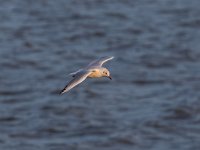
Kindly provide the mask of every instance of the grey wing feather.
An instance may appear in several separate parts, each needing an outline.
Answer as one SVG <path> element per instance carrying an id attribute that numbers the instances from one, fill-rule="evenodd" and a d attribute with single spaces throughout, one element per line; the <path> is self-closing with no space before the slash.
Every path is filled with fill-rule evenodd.
<path id="1" fill-rule="evenodd" d="M 79 70 L 71 73 L 66 76 L 70 76 L 75 77 L 75 75 L 84 70 L 80 69 Z"/>
<path id="2" fill-rule="evenodd" d="M 104 56 L 106 57 L 102 57 L 96 60 L 95 60 L 88 65 L 87 67 L 97 66 L 101 67 L 104 63 L 114 58 L 113 56 L 109 57 L 111 56 Z"/>
<path id="3" fill-rule="evenodd" d="M 77 74 L 76 75 L 65 87 L 60 93 L 61 94 L 62 94 L 68 91 L 77 85 L 84 81 L 91 72 L 89 71 L 82 71 Z"/>

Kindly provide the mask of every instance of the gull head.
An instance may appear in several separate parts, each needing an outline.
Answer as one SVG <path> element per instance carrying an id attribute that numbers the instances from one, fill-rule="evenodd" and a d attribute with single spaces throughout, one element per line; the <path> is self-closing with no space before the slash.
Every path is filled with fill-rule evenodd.
<path id="1" fill-rule="evenodd" d="M 111 80 L 112 80 L 112 76 L 111 78 L 110 73 L 108 69 L 104 68 L 102 68 L 101 73 L 103 77 L 107 77 Z"/>

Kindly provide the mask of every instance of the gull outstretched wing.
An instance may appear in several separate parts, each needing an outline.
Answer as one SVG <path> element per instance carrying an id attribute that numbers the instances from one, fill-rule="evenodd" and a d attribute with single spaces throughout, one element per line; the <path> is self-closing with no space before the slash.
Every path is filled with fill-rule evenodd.
<path id="1" fill-rule="evenodd" d="M 91 67 L 96 66 L 100 67 L 106 62 L 114 58 L 113 56 L 104 56 L 106 57 L 102 57 L 98 59 L 91 62 L 87 67 Z"/>
<path id="2" fill-rule="evenodd" d="M 60 93 L 61 94 L 62 94 L 68 91 L 85 80 L 86 79 L 88 75 L 92 73 L 91 71 L 80 71 L 82 72 L 78 72 L 74 78 L 70 81 Z"/>

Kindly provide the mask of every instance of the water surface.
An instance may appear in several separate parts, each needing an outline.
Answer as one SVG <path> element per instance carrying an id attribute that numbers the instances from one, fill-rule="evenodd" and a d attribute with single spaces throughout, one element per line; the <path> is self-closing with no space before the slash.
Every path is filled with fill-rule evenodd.
<path id="1" fill-rule="evenodd" d="M 76 0 L 43 0 L 39 1 L 31 0 L 1 0 L 0 15 L 0 94 L 0 149 L 7 150 L 86 150 L 194 150 L 200 149 L 200 64 L 200 17 L 199 0 L 118 0 L 86 0 L 82 1 Z M 116 56 L 115 60 L 111 61 L 106 65 L 111 71 L 114 80 L 102 79 L 90 79 L 62 96 L 57 95 L 70 78 L 65 77 L 69 73 L 74 71 L 100 56 Z"/>

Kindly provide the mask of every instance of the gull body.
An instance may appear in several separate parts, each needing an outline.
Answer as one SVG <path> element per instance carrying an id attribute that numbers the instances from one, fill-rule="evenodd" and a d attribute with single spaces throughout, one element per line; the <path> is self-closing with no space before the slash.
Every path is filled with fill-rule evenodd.
<path id="1" fill-rule="evenodd" d="M 109 77 L 107 78 L 112 79 L 110 75 L 110 73 L 108 69 L 101 66 L 104 64 L 104 63 L 114 58 L 115 57 L 111 57 L 105 56 L 107 57 L 102 57 L 96 60 L 92 61 L 89 65 L 82 69 L 79 69 L 78 71 L 68 74 L 74 78 L 65 86 L 65 88 L 59 93 L 62 94 L 69 91 L 71 89 L 82 82 L 87 78 L 92 78 Z"/>

